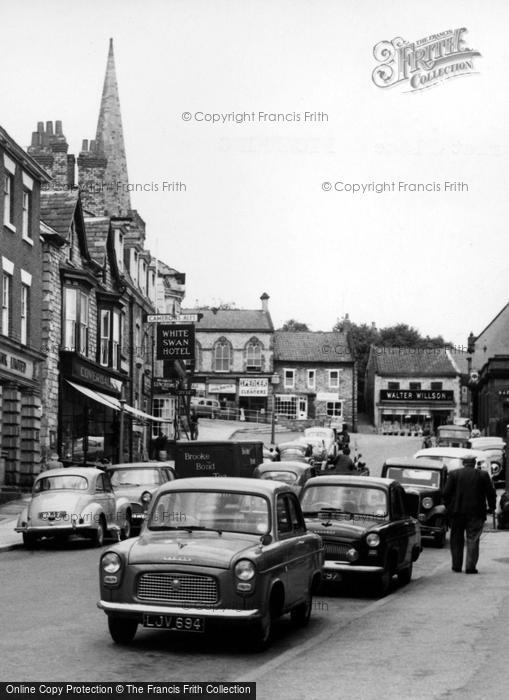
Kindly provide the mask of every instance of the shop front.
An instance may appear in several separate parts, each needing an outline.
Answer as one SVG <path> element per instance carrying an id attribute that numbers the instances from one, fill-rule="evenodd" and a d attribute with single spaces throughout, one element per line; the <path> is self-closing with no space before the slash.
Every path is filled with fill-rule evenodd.
<path id="1" fill-rule="evenodd" d="M 434 433 L 439 425 L 453 423 L 458 414 L 458 406 L 453 390 L 431 391 L 424 391 L 406 390 L 402 391 L 386 390 L 380 390 L 378 403 L 376 405 L 376 424 L 380 432 L 384 434 L 403 435 L 420 435 L 427 430 Z"/>
<path id="2" fill-rule="evenodd" d="M 119 373 L 108 370 L 71 352 L 61 352 L 61 372 L 59 424 L 59 453 L 64 462 L 91 463 L 107 459 L 114 463 L 125 460 L 121 459 L 120 416 L 122 389 L 125 378 Z M 126 434 L 130 428 L 125 420 L 123 445 L 127 445 Z"/>
<path id="3" fill-rule="evenodd" d="M 41 406 L 39 380 L 39 366 L 43 356 L 27 348 L 20 350 L 19 345 L 3 337 L 0 341 L 0 485 L 31 487 L 34 476 L 38 474 L 40 469 L 40 446 L 39 441 L 41 414 Z"/>
<path id="4" fill-rule="evenodd" d="M 268 377 L 240 377 L 238 393 L 239 397 L 239 408 L 243 411 L 249 420 L 264 420 L 267 414 L 268 390 L 269 381 Z"/>

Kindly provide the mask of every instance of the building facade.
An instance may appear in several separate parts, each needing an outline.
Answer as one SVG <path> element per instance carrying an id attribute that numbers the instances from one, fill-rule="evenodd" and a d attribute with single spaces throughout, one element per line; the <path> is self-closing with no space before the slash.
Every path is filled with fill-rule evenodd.
<path id="1" fill-rule="evenodd" d="M 33 475 L 39 472 L 40 450 L 41 398 L 39 381 L 41 364 L 45 356 L 46 348 L 41 335 L 41 270 L 42 250 L 39 234 L 40 187 L 50 179 L 42 167 L 32 158 L 0 126 L 0 166 L 2 182 L 2 194 L 0 201 L 0 429 L 0 485 L 31 486 Z"/>
<path id="2" fill-rule="evenodd" d="M 261 295 L 262 308 L 257 310 L 209 308 L 185 309 L 184 314 L 198 314 L 200 319 L 195 326 L 196 345 L 194 373 L 191 384 L 198 396 L 211 397 L 218 400 L 222 406 L 237 410 L 241 416 L 250 420 L 263 419 L 271 408 L 269 396 L 272 392 L 271 381 L 274 373 L 273 356 L 274 330 L 268 306 L 268 294 Z"/>
<path id="3" fill-rule="evenodd" d="M 339 332 L 292 332 L 276 331 L 274 337 L 274 371 L 278 378 L 274 386 L 274 409 L 277 415 L 292 419 L 317 421 L 325 425 L 340 427 L 346 423 L 350 429 L 355 431 L 357 427 L 357 391 L 356 364 L 351 353 L 346 334 Z"/>
<path id="4" fill-rule="evenodd" d="M 439 425 L 452 423 L 460 419 L 461 399 L 460 370 L 454 362 L 449 350 L 442 348 L 396 348 L 371 346 L 366 373 L 366 404 L 375 427 L 380 433 L 403 434 L 418 433 L 427 429 L 434 431 Z"/>

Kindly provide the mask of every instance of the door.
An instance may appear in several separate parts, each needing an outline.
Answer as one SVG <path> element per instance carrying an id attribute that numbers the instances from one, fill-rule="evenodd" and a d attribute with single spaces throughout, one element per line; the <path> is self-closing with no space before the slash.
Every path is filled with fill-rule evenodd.
<path id="1" fill-rule="evenodd" d="M 96 492 L 95 496 L 97 501 L 101 506 L 106 518 L 106 526 L 109 530 L 114 523 L 116 514 L 116 500 L 109 479 L 105 478 L 105 474 L 100 474 L 97 479 L 96 484 Z"/>
<path id="2" fill-rule="evenodd" d="M 308 401 L 307 396 L 300 396 L 298 400 L 298 418 L 301 419 L 306 419 L 307 417 Z"/>

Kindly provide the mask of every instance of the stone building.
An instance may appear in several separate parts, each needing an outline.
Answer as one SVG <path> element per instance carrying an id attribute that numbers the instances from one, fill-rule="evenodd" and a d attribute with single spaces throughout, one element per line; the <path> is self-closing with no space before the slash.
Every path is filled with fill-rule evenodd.
<path id="1" fill-rule="evenodd" d="M 274 403 L 276 414 L 301 421 L 309 420 L 340 428 L 344 422 L 355 432 L 357 425 L 357 391 L 356 364 L 351 353 L 346 333 L 337 332 L 294 332 L 276 331 L 274 335 L 274 370 L 279 380 L 274 386 Z"/>
<path id="2" fill-rule="evenodd" d="M 271 380 L 274 372 L 273 365 L 273 338 L 274 330 L 268 306 L 268 294 L 261 295 L 262 307 L 257 310 L 208 308 L 184 309 L 184 314 L 200 314 L 202 318 L 195 324 L 196 351 L 193 384 L 198 396 L 210 396 L 232 409 L 242 409 L 244 417 L 255 420 L 261 418 L 271 409 L 269 397 L 272 393 Z"/>
<path id="3" fill-rule="evenodd" d="M 49 179 L 43 168 L 32 158 L 0 126 L 0 167 L 2 179 L 2 195 L 0 199 L 0 450 L 0 485 L 31 486 L 33 475 L 39 472 L 40 456 L 40 432 L 41 410 L 39 375 L 46 348 L 41 335 L 41 244 L 39 233 L 40 189 Z"/>
<path id="4" fill-rule="evenodd" d="M 453 423 L 461 417 L 461 372 L 450 351 L 445 348 L 426 348 L 378 347 L 372 346 L 367 364 L 365 385 L 366 393 L 366 405 L 375 427 L 379 432 L 394 434 L 416 434 L 426 429 L 430 429 L 434 432 L 439 425 Z"/>

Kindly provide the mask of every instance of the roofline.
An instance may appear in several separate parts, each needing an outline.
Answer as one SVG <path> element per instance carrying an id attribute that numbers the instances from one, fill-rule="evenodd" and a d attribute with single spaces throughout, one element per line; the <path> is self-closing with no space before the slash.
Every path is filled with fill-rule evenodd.
<path id="1" fill-rule="evenodd" d="M 31 156 L 6 132 L 4 128 L 0 126 L 0 143 L 8 151 L 25 166 L 27 170 L 31 170 L 32 174 L 36 175 L 40 181 L 51 182 L 52 178 L 42 166 Z"/>

